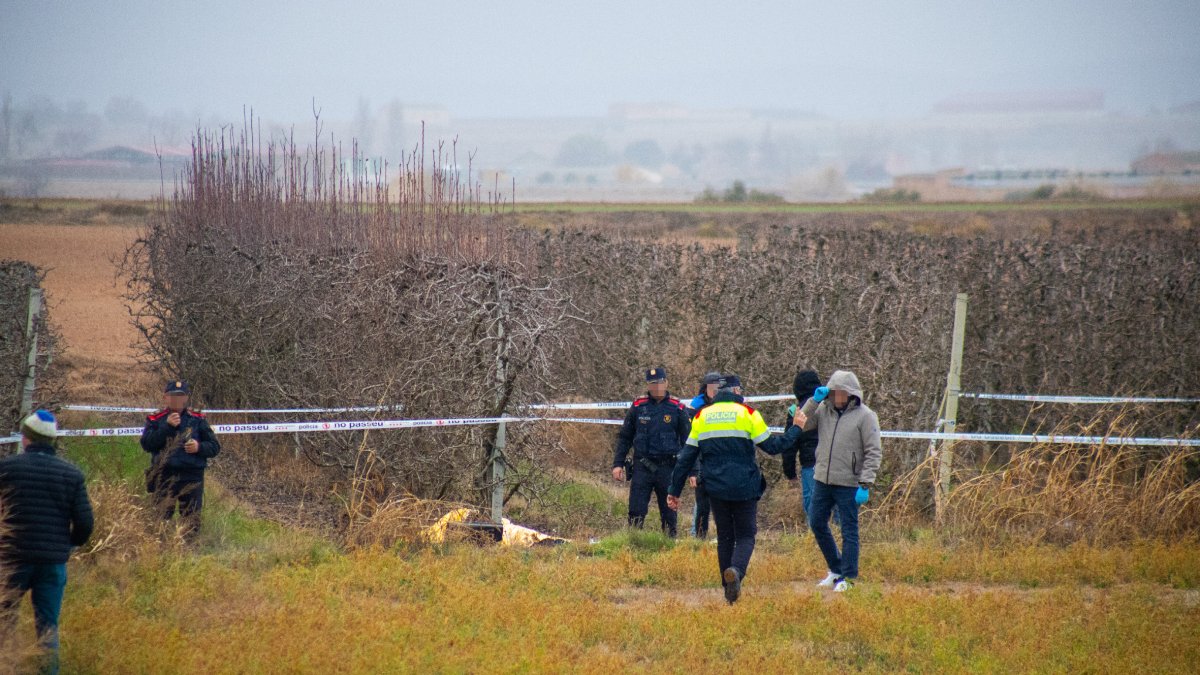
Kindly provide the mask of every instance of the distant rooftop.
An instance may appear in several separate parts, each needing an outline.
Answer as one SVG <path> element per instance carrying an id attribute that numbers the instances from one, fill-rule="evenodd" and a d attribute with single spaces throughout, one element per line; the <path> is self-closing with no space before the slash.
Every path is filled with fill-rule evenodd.
<path id="1" fill-rule="evenodd" d="M 1104 92 L 1097 90 L 1069 90 L 1062 91 L 988 92 L 964 93 L 944 100 L 934 105 L 934 112 L 941 114 L 1001 113 L 1091 112 L 1104 110 Z"/>

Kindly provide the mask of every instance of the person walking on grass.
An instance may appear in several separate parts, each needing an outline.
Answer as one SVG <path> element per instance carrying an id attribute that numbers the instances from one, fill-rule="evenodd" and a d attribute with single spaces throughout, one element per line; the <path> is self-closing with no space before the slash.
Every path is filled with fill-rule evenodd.
<path id="1" fill-rule="evenodd" d="M 634 401 L 627 412 L 616 442 L 612 472 L 615 481 L 631 480 L 628 507 L 628 522 L 630 527 L 642 528 L 648 512 L 650 497 L 653 492 L 657 497 L 663 531 L 673 538 L 677 536 L 677 515 L 675 510 L 667 508 L 667 489 L 680 449 L 690 431 L 690 419 L 684 403 L 669 394 L 666 369 L 660 366 L 646 370 L 647 395 Z M 626 461 L 631 447 L 633 451 L 632 462 L 627 465 Z"/>
<path id="2" fill-rule="evenodd" d="M 757 529 L 757 506 L 766 486 L 757 462 L 756 446 L 771 454 L 778 454 L 795 443 L 800 433 L 799 422 L 781 437 L 773 437 L 761 414 L 744 403 L 740 379 L 736 375 L 728 374 L 712 403 L 700 411 L 693 420 L 689 437 L 672 474 L 667 507 L 677 509 L 684 482 L 696 461 L 701 461 L 704 468 L 704 479 L 717 531 L 718 562 L 725 598 L 731 605 L 738 599 L 754 548 Z"/>
<path id="3" fill-rule="evenodd" d="M 203 505 L 204 477 L 209 460 L 220 453 L 220 445 L 205 416 L 188 408 L 191 387 L 186 381 L 176 380 L 167 383 L 164 392 L 164 409 L 148 416 L 140 440 L 143 450 L 151 454 L 150 466 L 146 471 L 146 486 L 164 520 L 170 520 L 177 510 L 184 527 L 184 538 L 192 542 L 199 533 L 201 509 Z"/>
<path id="4" fill-rule="evenodd" d="M 0 554 L 4 559 L 9 572 L 0 591 L 0 621 L 16 621 L 16 607 L 26 592 L 30 594 L 34 612 L 34 621 L 40 644 L 46 651 L 41 672 L 57 673 L 59 668 L 59 620 L 67 579 L 66 565 L 73 547 L 86 543 L 94 528 L 93 513 L 82 472 L 71 463 L 57 456 L 54 441 L 57 435 L 57 423 L 53 413 L 40 409 L 21 422 L 21 453 L 0 459 L 0 500 L 5 518 L 0 534 Z"/>
<path id="5" fill-rule="evenodd" d="M 689 484 L 695 491 L 695 500 L 691 532 L 692 536 L 703 540 L 707 539 L 711 507 L 703 481 L 703 473 L 701 464 L 698 460 L 688 480 Z M 688 403 L 688 413 L 693 418 L 700 411 L 712 403 L 721 384 L 722 378 L 721 373 L 714 371 L 709 371 L 701 380 L 699 393 Z"/>
<path id="6" fill-rule="evenodd" d="M 815 482 L 809 522 L 816 541 L 827 563 L 829 572 L 817 586 L 842 592 L 852 588 L 858 576 L 859 544 L 858 512 L 861 505 L 867 502 L 882 459 L 881 436 L 877 414 L 863 403 L 863 393 L 857 377 L 852 371 L 837 370 L 833 373 L 827 385 L 816 389 L 811 397 L 796 414 L 796 424 L 804 430 L 819 432 L 816 451 Z M 839 516 L 842 534 L 842 547 L 840 553 L 830 528 L 829 519 L 835 507 Z"/>

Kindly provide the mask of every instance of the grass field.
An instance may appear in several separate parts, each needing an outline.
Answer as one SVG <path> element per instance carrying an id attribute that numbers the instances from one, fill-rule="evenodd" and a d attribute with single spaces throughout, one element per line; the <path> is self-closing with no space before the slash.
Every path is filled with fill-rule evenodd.
<path id="1" fill-rule="evenodd" d="M 845 596 L 821 592 L 812 586 L 826 571 L 811 536 L 773 531 L 761 536 L 742 602 L 730 607 L 721 599 L 714 546 L 692 541 L 672 542 L 655 533 L 612 532 L 598 541 L 534 550 L 482 549 L 463 543 L 434 547 L 352 548 L 326 533 L 272 523 L 212 481 L 207 494 L 203 534 L 194 547 L 183 546 L 172 531 L 157 528 L 140 494 L 145 458 L 133 439 L 75 439 L 64 443 L 66 454 L 86 471 L 99 520 L 95 538 L 73 559 L 62 620 L 64 673 L 471 672 L 1069 672 L 1194 672 L 1200 651 L 1200 541 L 1141 541 L 1111 547 L 1032 545 L 993 547 L 925 530 L 865 530 L 861 584 Z M 156 400 L 154 378 L 136 366 L 112 260 L 137 233 L 138 212 L 105 213 L 88 202 L 63 202 L 43 219 L 0 222 L 0 252 L 46 266 L 54 320 L 66 338 L 70 395 L 78 402 L 151 403 Z M 1042 205 L 784 205 L 765 209 L 819 212 L 1060 208 Z M 521 205 L 520 211 L 749 210 L 738 205 Z M 553 494 L 556 502 L 622 519 L 602 490 L 566 485 Z M 31 609 L 24 602 L 17 627 L 22 646 L 0 657 L 0 673 L 33 644 Z M 69 425 L 111 426 L 112 420 L 77 417 Z"/>
<path id="2" fill-rule="evenodd" d="M 480 548 L 467 543 L 349 550 L 322 535 L 263 521 L 217 485 L 210 484 L 202 537 L 191 549 L 153 528 L 137 490 L 141 464 L 135 441 L 73 439 L 65 453 L 88 471 L 99 517 L 96 540 L 109 542 L 93 553 L 85 549 L 72 563 L 62 622 L 64 671 L 81 673 L 468 672 L 795 672 L 814 669 L 819 672 L 1191 672 L 1200 654 L 1200 543 L 1143 542 L 1102 549 L 1085 545 L 994 548 L 944 540 L 928 531 L 865 534 L 861 583 L 847 595 L 822 592 L 812 586 L 825 572 L 811 536 L 768 534 L 760 539 L 741 602 L 728 607 L 719 592 L 714 546 L 692 540 L 671 541 L 658 534 L 621 531 L 597 541 L 531 550 Z M 32 638 L 32 614 L 26 602 L 18 625 L 20 635 Z"/>

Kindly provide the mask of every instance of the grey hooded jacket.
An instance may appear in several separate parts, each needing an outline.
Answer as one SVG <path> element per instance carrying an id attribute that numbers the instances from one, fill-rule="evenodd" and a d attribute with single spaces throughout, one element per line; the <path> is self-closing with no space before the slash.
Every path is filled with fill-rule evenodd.
<path id="1" fill-rule="evenodd" d="M 833 373 L 827 385 L 830 390 L 846 390 L 851 398 L 845 410 L 839 413 L 834 407 L 832 394 L 819 404 L 810 398 L 801 409 L 807 417 L 804 431 L 817 430 L 819 439 L 816 451 L 815 479 L 829 485 L 856 487 L 861 483 L 873 484 L 881 462 L 882 454 L 880 429 L 877 414 L 862 402 L 862 391 L 858 380 L 853 372 L 840 370 Z"/>

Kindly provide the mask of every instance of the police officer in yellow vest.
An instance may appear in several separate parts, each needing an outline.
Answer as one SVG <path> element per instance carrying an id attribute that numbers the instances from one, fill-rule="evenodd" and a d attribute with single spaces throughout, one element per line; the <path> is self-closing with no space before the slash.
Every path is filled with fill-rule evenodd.
<path id="1" fill-rule="evenodd" d="M 713 402 L 695 416 L 684 448 L 675 466 L 668 495 L 668 507 L 676 510 L 684 482 L 697 458 L 703 463 L 705 482 L 717 531 L 718 560 L 726 600 L 731 604 L 737 600 L 755 544 L 757 507 L 766 485 L 758 466 L 755 447 L 761 448 L 769 454 L 779 454 L 795 444 L 800 434 L 799 424 L 780 437 L 773 438 L 761 414 L 743 402 L 740 378 L 729 373 Z"/>

